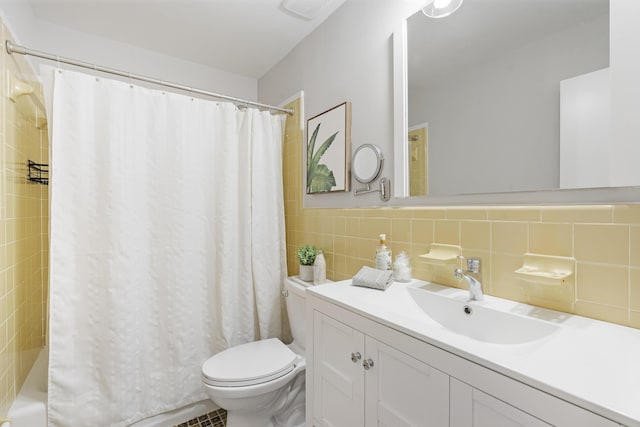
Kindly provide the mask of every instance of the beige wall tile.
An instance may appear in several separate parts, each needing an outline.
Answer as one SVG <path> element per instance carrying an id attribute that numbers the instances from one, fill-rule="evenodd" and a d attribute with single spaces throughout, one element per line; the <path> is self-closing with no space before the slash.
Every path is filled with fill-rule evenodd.
<path id="1" fill-rule="evenodd" d="M 360 228 L 359 237 L 378 240 L 380 234 L 386 234 L 387 240 L 392 240 L 395 238 L 392 234 L 391 220 L 387 218 L 364 217 L 360 219 Z"/>
<path id="2" fill-rule="evenodd" d="M 27 159 L 48 163 L 48 150 L 43 150 L 42 144 L 47 142 L 46 131 L 37 129 L 34 121 L 26 116 L 27 112 L 18 109 L 17 105 L 2 96 L 0 102 L 0 219 L 0 312 L 0 414 L 5 413 L 21 386 L 43 342 L 46 307 L 46 274 L 48 267 L 43 245 L 48 243 L 48 238 L 42 238 L 47 229 L 42 227 L 46 214 L 48 192 L 46 187 L 25 182 Z M 6 77 L 8 68 L 17 77 L 25 80 L 34 81 L 33 72 L 23 57 L 7 59 L 6 52 L 0 55 L 0 75 Z M 2 24 L 3 46 L 5 37 L 11 36 Z M 4 94 L 4 84 L 0 90 Z"/>
<path id="3" fill-rule="evenodd" d="M 446 218 L 446 208 L 415 208 L 413 211 L 413 218 L 434 219 L 442 219 Z"/>
<path id="4" fill-rule="evenodd" d="M 372 217 L 385 218 L 389 218 L 389 215 L 386 214 L 387 209 L 380 208 L 375 209 L 351 209 L 345 210 L 345 215 L 347 211 L 351 215 L 357 216 L 363 218 Z"/>
<path id="5" fill-rule="evenodd" d="M 335 216 L 332 218 L 333 222 L 333 230 L 334 234 L 341 236 L 344 236 L 346 233 L 346 218 L 343 216 Z"/>
<path id="6" fill-rule="evenodd" d="M 614 222 L 621 224 L 633 224 L 640 225 L 640 205 L 619 205 L 614 207 L 613 214 Z"/>
<path id="7" fill-rule="evenodd" d="M 314 218 L 314 229 L 319 232 L 326 233 L 333 233 L 333 217 L 329 214 L 331 213 L 327 213 Z"/>
<path id="8" fill-rule="evenodd" d="M 344 255 L 336 255 L 334 256 L 333 277 L 335 277 L 339 275 L 346 275 L 346 256 Z"/>
<path id="9" fill-rule="evenodd" d="M 631 268 L 629 278 L 630 276 L 630 303 L 629 305 L 631 310 L 640 311 L 640 269 L 636 268 Z"/>
<path id="10" fill-rule="evenodd" d="M 430 246 L 429 244 L 412 244 L 411 247 L 411 251 L 410 256 L 413 261 L 414 259 L 414 262 L 418 262 L 418 257 L 429 252 Z"/>
<path id="11" fill-rule="evenodd" d="M 345 235 L 349 237 L 355 237 L 360 236 L 360 218 L 356 217 L 346 217 L 346 228 Z"/>
<path id="12" fill-rule="evenodd" d="M 490 250 L 491 238 L 491 223 L 484 221 L 462 221 L 461 224 L 461 239 L 460 239 L 463 250 L 481 250 L 486 251 Z"/>
<path id="13" fill-rule="evenodd" d="M 376 248 L 379 244 L 378 239 L 355 239 L 355 250 L 352 252 L 348 252 L 347 255 L 354 256 L 358 258 L 365 259 L 372 264 L 375 258 L 375 253 Z"/>
<path id="14" fill-rule="evenodd" d="M 344 278 L 348 278 L 352 277 L 364 266 L 374 267 L 373 261 L 359 258 L 351 257 L 346 257 L 346 270 Z"/>
<path id="15" fill-rule="evenodd" d="M 629 260 L 629 227 L 621 225 L 604 225 L 576 224 L 574 227 L 574 253 L 577 260 L 580 261 L 599 262 L 611 264 L 628 264 Z"/>
<path id="16" fill-rule="evenodd" d="M 640 329 L 640 311 L 631 311 L 629 314 L 629 326 Z"/>
<path id="17" fill-rule="evenodd" d="M 360 242 L 358 238 L 350 237 L 346 237 L 345 240 L 345 255 L 350 256 L 355 256 L 357 249 L 358 251 L 358 246 Z"/>
<path id="18" fill-rule="evenodd" d="M 551 255 L 569 257 L 573 256 L 572 231 L 573 233 L 572 224 L 540 223 L 529 224 L 529 252 L 544 255 Z"/>
<path id="19" fill-rule="evenodd" d="M 541 207 L 541 217 L 543 222 L 555 222 L 578 223 L 610 223 L 613 219 L 613 207 L 608 205 L 600 206 L 577 206 L 555 207 Z"/>
<path id="20" fill-rule="evenodd" d="M 513 254 L 517 255 L 521 255 L 527 252 L 528 248 L 528 224 L 517 222 L 496 222 L 492 224 L 492 241 L 491 245 L 492 251 L 496 252 Z"/>
<path id="21" fill-rule="evenodd" d="M 537 293 L 527 292 L 527 303 L 535 306 L 548 308 L 546 309 L 554 310 L 565 313 L 572 313 L 574 310 L 574 306 L 575 302 L 573 297 L 568 295 L 560 290 L 553 291 L 546 285 L 542 296 L 538 295 Z"/>
<path id="22" fill-rule="evenodd" d="M 413 209 L 409 208 L 389 208 L 391 209 L 386 209 L 384 210 L 387 217 L 396 219 L 403 218 L 413 218 Z"/>
<path id="23" fill-rule="evenodd" d="M 391 234 L 393 242 L 402 242 L 410 244 L 412 232 L 411 227 L 411 220 L 403 218 L 401 219 L 392 219 L 392 223 Z"/>
<path id="24" fill-rule="evenodd" d="M 333 242 L 334 242 L 333 234 L 318 233 L 314 233 L 312 239 L 314 245 L 326 252 L 334 252 Z"/>
<path id="25" fill-rule="evenodd" d="M 522 257 L 517 255 L 497 254 L 494 252 L 491 258 L 491 276 L 492 280 L 490 288 L 487 292 L 495 296 L 521 302 L 526 302 L 527 297 L 524 286 L 515 276 L 514 271 L 522 266 Z"/>
<path id="26" fill-rule="evenodd" d="M 427 264 L 421 261 L 416 257 L 412 264 L 412 274 L 414 278 L 421 280 L 429 281 L 433 281 L 433 275 L 431 270 Z"/>
<path id="27" fill-rule="evenodd" d="M 494 221 L 524 221 L 528 222 L 539 221 L 541 220 L 541 212 L 540 208 L 534 207 L 493 207 L 488 210 L 488 219 Z"/>
<path id="28" fill-rule="evenodd" d="M 453 220 L 436 220 L 434 224 L 434 242 L 438 243 L 456 245 L 460 245 L 460 222 Z"/>
<path id="29" fill-rule="evenodd" d="M 488 220 L 488 208 L 463 208 L 453 207 L 451 208 L 447 208 L 446 211 L 447 219 L 475 220 Z"/>
<path id="30" fill-rule="evenodd" d="M 434 242 L 434 221 L 426 219 L 414 219 L 411 221 L 412 225 L 412 234 L 411 238 L 412 243 L 420 245 L 428 245 Z"/>
<path id="31" fill-rule="evenodd" d="M 640 267 L 640 226 L 630 226 L 630 265 L 636 267 Z"/>
<path id="32" fill-rule="evenodd" d="M 336 254 L 341 254 L 346 255 L 346 244 L 347 238 L 344 236 L 338 235 L 333 236 L 334 239 L 333 244 L 333 249 Z"/>
<path id="33" fill-rule="evenodd" d="M 577 299 L 579 300 L 623 308 L 628 308 L 629 304 L 629 286 L 628 279 L 630 270 L 626 267 L 598 264 L 578 263 L 577 268 Z"/>
<path id="34" fill-rule="evenodd" d="M 628 324 L 628 310 L 624 309 L 586 301 L 577 301 L 575 305 L 575 314 L 596 319 L 625 325 Z"/>

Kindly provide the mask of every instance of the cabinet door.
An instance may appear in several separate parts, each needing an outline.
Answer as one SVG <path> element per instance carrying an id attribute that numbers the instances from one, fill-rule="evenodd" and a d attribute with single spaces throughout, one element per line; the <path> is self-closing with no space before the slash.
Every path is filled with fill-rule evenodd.
<path id="1" fill-rule="evenodd" d="M 514 407 L 451 377 L 451 427 L 535 427 L 552 426 L 537 418 Z"/>
<path id="2" fill-rule="evenodd" d="M 365 345 L 364 334 L 336 320 L 315 311 L 314 316 L 314 349 L 313 376 L 314 398 L 313 406 L 314 410 L 314 422 L 316 426 L 330 427 L 359 426 L 364 426 L 364 377 L 365 371 L 362 366 Z"/>
<path id="3" fill-rule="evenodd" d="M 374 362 L 366 371 L 365 379 L 366 413 L 366 427 L 449 427 L 449 376 L 410 356 L 372 338 L 366 336 L 366 362 Z"/>

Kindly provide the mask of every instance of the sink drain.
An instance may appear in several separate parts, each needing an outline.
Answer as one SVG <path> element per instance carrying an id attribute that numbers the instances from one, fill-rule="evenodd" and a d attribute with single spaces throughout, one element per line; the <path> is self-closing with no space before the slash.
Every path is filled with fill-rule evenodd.
<path id="1" fill-rule="evenodd" d="M 473 309 L 469 305 L 465 305 L 463 309 L 465 314 L 470 315 L 472 314 Z"/>

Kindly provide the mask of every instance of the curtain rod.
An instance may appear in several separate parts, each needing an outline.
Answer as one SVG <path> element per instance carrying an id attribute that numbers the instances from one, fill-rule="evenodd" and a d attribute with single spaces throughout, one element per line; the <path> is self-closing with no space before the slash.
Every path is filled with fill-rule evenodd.
<path id="1" fill-rule="evenodd" d="M 213 97 L 230 101 L 237 104 L 254 106 L 263 109 L 271 110 L 292 115 L 294 110 L 274 106 L 246 100 L 186 86 L 168 82 L 153 78 L 126 72 L 89 63 L 63 57 L 27 48 L 26 47 L 14 44 L 7 40 L 6 43 L 6 49 L 9 54 L 16 53 L 22 55 L 32 56 L 48 60 L 106 73 L 159 85 L 162 86 Z"/>

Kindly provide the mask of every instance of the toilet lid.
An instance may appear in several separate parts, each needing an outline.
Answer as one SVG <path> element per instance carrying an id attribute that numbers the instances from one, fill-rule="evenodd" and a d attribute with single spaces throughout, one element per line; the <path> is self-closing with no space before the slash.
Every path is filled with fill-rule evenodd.
<path id="1" fill-rule="evenodd" d="M 202 375 L 207 383 L 219 386 L 245 386 L 263 383 L 284 375 L 293 370 L 295 365 L 296 354 L 276 338 L 247 343 L 229 348 L 209 358 L 202 366 Z"/>

